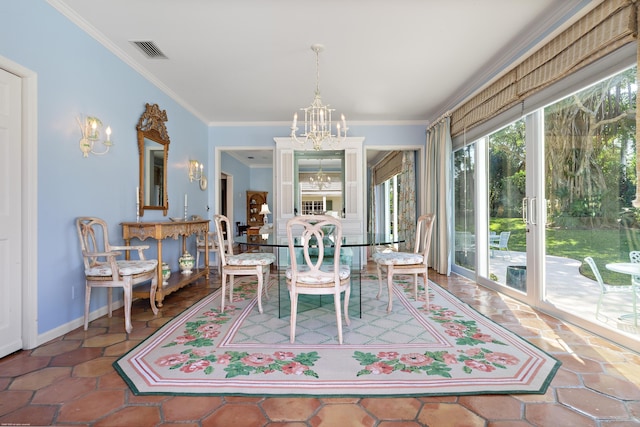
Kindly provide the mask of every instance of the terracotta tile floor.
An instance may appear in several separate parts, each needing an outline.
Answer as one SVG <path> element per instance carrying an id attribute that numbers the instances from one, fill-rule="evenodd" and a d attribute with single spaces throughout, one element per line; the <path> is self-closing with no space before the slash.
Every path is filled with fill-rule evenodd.
<path id="1" fill-rule="evenodd" d="M 158 317 L 153 317 L 146 301 L 134 301 L 134 331 L 128 335 L 124 332 L 122 308 L 111 319 L 104 317 L 92 322 L 87 333 L 80 328 L 34 350 L 17 352 L 0 360 L 0 425 L 131 426 L 220 426 L 224 427 L 287 426 L 375 426 L 379 427 L 442 426 L 640 426 L 640 356 L 571 325 L 566 324 L 458 276 L 445 277 L 430 271 L 430 278 L 487 316 L 509 328 L 560 359 L 564 363 L 544 395 L 451 396 L 419 398 L 306 398 L 135 396 L 110 364 L 173 317 L 219 285 L 219 276 L 214 274 L 210 284 L 202 282 L 191 285 L 167 297 Z"/>

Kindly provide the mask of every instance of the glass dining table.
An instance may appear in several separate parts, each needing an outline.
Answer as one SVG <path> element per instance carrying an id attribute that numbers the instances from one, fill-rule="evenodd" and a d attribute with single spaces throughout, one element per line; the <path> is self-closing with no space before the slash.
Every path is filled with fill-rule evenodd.
<path id="1" fill-rule="evenodd" d="M 366 267 L 367 247 L 385 247 L 404 242 L 404 237 L 381 234 L 367 233 L 359 235 L 346 235 L 342 236 L 341 256 L 351 267 L 352 286 L 349 307 L 349 314 L 361 317 L 362 307 L 362 272 Z M 279 236 L 272 234 L 243 235 L 234 238 L 234 243 L 259 250 L 271 249 L 275 252 L 278 283 L 278 307 L 279 317 L 289 316 L 290 310 L 290 301 L 283 273 L 290 264 L 289 245 L 287 236 Z M 333 305 L 333 296 L 323 296 L 301 295 L 298 304 L 298 312 L 306 311 L 327 304 Z M 294 247 L 303 248 L 302 244 L 298 238 L 294 241 Z"/>

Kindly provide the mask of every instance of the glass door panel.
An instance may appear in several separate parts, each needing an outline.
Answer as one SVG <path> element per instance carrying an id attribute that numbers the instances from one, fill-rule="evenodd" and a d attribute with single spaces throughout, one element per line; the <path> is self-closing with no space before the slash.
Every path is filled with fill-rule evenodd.
<path id="1" fill-rule="evenodd" d="M 476 271 L 476 259 L 475 202 L 476 187 L 475 172 L 475 149 L 476 145 L 475 143 L 458 150 L 454 154 L 454 177 L 453 181 L 454 189 L 454 202 L 455 222 L 454 245 L 454 263 L 458 266 L 471 271 Z"/>
<path id="2" fill-rule="evenodd" d="M 525 120 L 521 119 L 488 136 L 488 192 L 487 196 L 488 200 L 488 278 L 496 283 L 526 293 L 526 261 L 527 255 L 526 228 L 523 219 L 523 200 L 525 196 L 526 170 Z"/>
<path id="3" fill-rule="evenodd" d="M 545 231 L 545 267 L 546 273 L 543 300 L 558 309 L 608 329 L 632 333 L 636 328 L 628 320 L 633 311 L 632 277 L 606 269 L 608 262 L 630 262 L 630 251 L 640 250 L 640 214 L 633 204 L 636 197 L 636 152 L 635 129 L 636 69 L 633 67 L 554 103 L 544 109 L 544 152 L 545 196 L 547 200 L 547 223 Z M 603 295 L 593 269 L 584 261 L 586 257 L 591 257 L 605 284 L 617 286 L 618 292 Z"/>

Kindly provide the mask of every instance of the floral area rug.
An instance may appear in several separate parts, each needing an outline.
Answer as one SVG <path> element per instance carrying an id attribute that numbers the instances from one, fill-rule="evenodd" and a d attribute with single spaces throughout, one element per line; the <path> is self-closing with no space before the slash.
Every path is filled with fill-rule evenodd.
<path id="1" fill-rule="evenodd" d="M 142 343 L 114 363 L 115 368 L 136 394 L 302 396 L 424 396 L 443 395 L 544 393 L 560 364 L 557 360 L 480 314 L 434 283 L 429 283 L 430 305 L 426 310 L 423 299 L 414 301 L 412 277 L 395 281 L 393 313 L 386 314 L 386 291 L 380 301 L 375 298 L 378 284 L 374 276 L 365 276 L 361 282 L 362 297 L 361 310 L 350 310 L 351 326 L 343 324 L 344 344 L 338 345 L 336 319 L 332 300 L 298 314 L 295 344 L 289 342 L 289 315 L 278 318 L 278 297 L 288 299 L 286 289 L 278 289 L 277 279 L 271 281 L 269 301 L 263 298 L 264 314 L 259 314 L 255 295 L 256 281 L 249 278 L 237 279 L 233 302 L 226 304 L 224 313 L 220 313 L 220 290 L 209 295 L 169 322 Z"/>

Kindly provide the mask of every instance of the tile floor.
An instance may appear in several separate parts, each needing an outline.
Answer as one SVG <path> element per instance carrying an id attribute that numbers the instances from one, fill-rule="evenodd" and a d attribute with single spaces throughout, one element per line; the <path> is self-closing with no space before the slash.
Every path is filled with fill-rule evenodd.
<path id="1" fill-rule="evenodd" d="M 571 325 L 564 323 L 458 276 L 445 277 L 430 271 L 430 278 L 487 316 L 509 328 L 560 359 L 564 363 L 544 395 L 505 395 L 404 398 L 276 398 L 231 396 L 213 397 L 135 396 L 111 366 L 112 362 L 140 342 L 173 317 L 219 285 L 219 276 L 214 274 L 210 284 L 202 282 L 191 285 L 167 297 L 158 317 L 153 316 L 146 301 L 134 301 L 134 331 L 127 336 L 124 330 L 121 308 L 111 319 L 104 317 L 93 321 L 86 332 L 80 328 L 33 350 L 17 352 L 0 360 L 0 425 L 129 426 L 219 426 L 224 427 L 365 426 L 388 427 L 431 426 L 515 426 L 640 426 L 640 356 Z"/>

